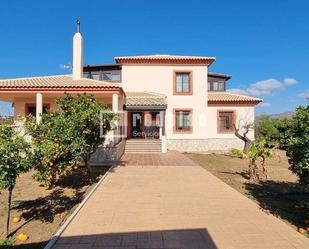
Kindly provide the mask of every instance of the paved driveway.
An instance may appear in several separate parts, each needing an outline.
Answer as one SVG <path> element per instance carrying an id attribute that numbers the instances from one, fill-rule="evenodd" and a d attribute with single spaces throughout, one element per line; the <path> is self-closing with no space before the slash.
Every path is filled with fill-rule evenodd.
<path id="1" fill-rule="evenodd" d="M 261 211 L 255 203 L 234 190 L 199 166 L 165 166 L 151 167 L 132 166 L 128 167 L 117 167 L 110 173 L 63 233 L 54 248 L 61 249 L 96 248 L 121 249 L 152 248 L 181 249 L 185 248 L 200 249 L 214 248 L 241 249 L 262 249 L 309 248 L 309 240 L 299 234 L 290 227 L 278 219 Z"/>
<path id="2" fill-rule="evenodd" d="M 124 154 L 121 159 L 121 163 L 119 163 L 123 166 L 143 166 L 141 167 L 148 166 L 194 166 L 197 164 L 183 154 L 180 153 L 175 151 L 168 151 L 167 153 L 147 154 Z"/>

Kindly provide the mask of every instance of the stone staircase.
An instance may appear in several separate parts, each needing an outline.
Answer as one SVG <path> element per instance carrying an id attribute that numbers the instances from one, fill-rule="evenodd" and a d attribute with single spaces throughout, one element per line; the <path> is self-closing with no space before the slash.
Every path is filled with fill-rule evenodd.
<path id="1" fill-rule="evenodd" d="M 151 153 L 161 153 L 161 140 L 159 139 L 128 139 L 127 141 L 126 139 L 125 153 L 129 154 L 138 153 L 148 154 Z"/>

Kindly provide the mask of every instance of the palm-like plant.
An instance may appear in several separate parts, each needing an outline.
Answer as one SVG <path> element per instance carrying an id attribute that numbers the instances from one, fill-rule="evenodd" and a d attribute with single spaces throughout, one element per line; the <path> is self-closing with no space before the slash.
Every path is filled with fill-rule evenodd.
<path id="1" fill-rule="evenodd" d="M 257 143 L 253 143 L 250 148 L 248 153 L 247 156 L 249 160 L 249 172 L 250 180 L 260 180 L 260 173 L 262 170 L 262 174 L 267 180 L 267 174 L 266 159 L 268 159 L 272 154 L 272 150 L 269 148 L 265 147 L 266 142 L 263 138 Z M 260 165 L 257 162 L 260 157 Z M 259 165 L 262 168 L 261 171 Z"/>

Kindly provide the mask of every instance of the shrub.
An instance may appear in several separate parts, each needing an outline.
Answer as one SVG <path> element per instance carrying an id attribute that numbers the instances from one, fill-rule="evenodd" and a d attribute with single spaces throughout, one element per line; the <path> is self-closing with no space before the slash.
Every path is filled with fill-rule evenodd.
<path id="1" fill-rule="evenodd" d="M 297 108 L 296 113 L 293 119 L 294 120 L 292 126 L 291 132 L 291 136 L 288 140 L 287 145 L 287 154 L 290 160 L 291 170 L 298 175 L 300 182 L 308 187 L 309 185 L 309 99 L 308 102 L 308 107 L 303 107 L 301 106 Z"/>
<path id="2" fill-rule="evenodd" d="M 269 116 L 265 115 L 263 115 L 257 122 L 255 126 L 255 132 L 256 140 L 266 139 L 265 140 L 267 145 L 270 146 L 277 146 L 282 149 L 285 149 L 287 145 L 288 138 L 290 137 L 291 133 L 291 128 L 293 121 L 293 119 L 287 118 L 273 118 Z"/>
<path id="3" fill-rule="evenodd" d="M 247 157 L 245 153 L 243 152 L 244 151 L 237 148 L 232 148 L 231 151 L 232 155 L 233 155 L 239 158 L 243 159 Z"/>
<path id="4" fill-rule="evenodd" d="M 272 155 L 272 151 L 271 149 L 266 147 L 266 143 L 265 139 L 261 139 L 258 143 L 253 143 L 251 146 L 247 156 L 249 160 L 249 172 L 250 180 L 260 180 L 261 176 L 261 175 L 265 177 L 266 180 L 268 176 L 268 174 L 266 164 L 266 159 L 270 157 Z M 258 161 L 259 157 L 261 160 Z"/>
<path id="5" fill-rule="evenodd" d="M 28 133 L 32 137 L 33 147 L 33 160 L 35 163 L 35 179 L 41 182 L 47 187 L 51 187 L 58 176 L 64 176 L 71 173 L 80 163 L 83 159 L 91 176 L 91 169 L 88 163 L 89 159 L 99 146 L 103 144 L 105 139 L 101 132 L 101 125 L 103 125 L 103 135 L 111 129 L 111 122 L 118 117 L 104 105 L 96 102 L 94 95 L 81 94 L 74 98 L 68 94 L 64 97 L 56 100 L 60 110 L 56 112 L 43 113 L 41 122 L 37 125 L 34 119 L 28 119 L 26 126 Z M 106 114 L 101 124 L 100 112 L 104 110 Z"/>

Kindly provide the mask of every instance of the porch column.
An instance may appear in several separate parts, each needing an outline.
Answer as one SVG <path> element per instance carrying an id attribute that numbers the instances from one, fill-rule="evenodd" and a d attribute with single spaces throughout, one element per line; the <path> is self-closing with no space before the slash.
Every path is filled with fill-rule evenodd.
<path id="1" fill-rule="evenodd" d="M 119 97 L 118 94 L 114 93 L 112 96 L 112 110 L 114 113 L 118 113 L 119 112 L 118 97 Z M 118 142 L 118 138 L 115 137 L 118 135 L 119 128 L 118 127 L 118 121 L 115 122 L 116 126 L 116 127 L 113 133 L 114 136 L 112 140 L 113 140 L 114 143 L 117 143 Z"/>
<path id="2" fill-rule="evenodd" d="M 167 145 L 165 131 L 165 111 L 160 111 L 160 131 L 161 147 L 161 151 L 162 153 L 166 153 L 167 151 Z"/>
<path id="3" fill-rule="evenodd" d="M 37 93 L 36 96 L 36 123 L 39 124 L 41 122 L 42 116 L 41 116 L 43 112 L 43 97 L 41 93 Z"/>

